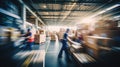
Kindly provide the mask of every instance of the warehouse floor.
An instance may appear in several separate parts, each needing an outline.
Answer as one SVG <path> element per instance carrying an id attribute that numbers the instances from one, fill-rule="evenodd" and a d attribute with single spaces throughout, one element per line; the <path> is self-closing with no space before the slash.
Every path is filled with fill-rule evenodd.
<path id="1" fill-rule="evenodd" d="M 77 65 L 73 59 L 71 57 L 71 61 L 67 61 L 65 58 L 65 54 L 63 52 L 63 57 L 58 59 L 58 54 L 62 44 L 59 42 L 57 38 L 56 39 L 55 41 L 51 41 L 48 48 L 47 49 L 45 59 L 45 67 L 78 67 L 75 65 Z"/>
<path id="2" fill-rule="evenodd" d="M 15 67 L 78 67 L 75 65 L 77 65 L 75 61 L 71 58 L 71 61 L 67 61 L 65 58 L 65 55 L 63 51 L 63 57 L 58 59 L 58 54 L 60 49 L 62 45 L 58 40 L 57 36 L 56 35 L 56 40 L 52 41 L 54 40 L 50 40 L 50 37 L 47 38 L 46 42 L 41 44 L 37 44 L 33 45 L 33 50 L 29 50 L 25 49 L 26 50 L 20 49 L 19 50 L 21 51 L 17 52 L 14 52 L 14 55 L 9 55 L 9 57 L 4 59 L 3 60 L 0 64 L 2 67 L 10 67 L 8 66 Z"/>

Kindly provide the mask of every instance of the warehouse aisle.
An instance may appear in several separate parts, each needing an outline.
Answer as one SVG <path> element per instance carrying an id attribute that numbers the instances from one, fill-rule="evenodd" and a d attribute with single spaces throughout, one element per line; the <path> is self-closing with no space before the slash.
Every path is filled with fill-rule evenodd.
<path id="1" fill-rule="evenodd" d="M 57 36 L 55 34 L 56 40 L 55 41 L 51 41 L 46 53 L 45 60 L 45 67 L 77 67 L 75 61 L 72 60 L 71 62 L 66 61 L 65 59 L 65 55 L 63 55 L 63 57 L 59 59 L 58 59 L 57 55 L 58 56 L 59 51 L 61 47 L 61 44 L 58 40 Z"/>
<path id="2" fill-rule="evenodd" d="M 46 50 L 50 43 L 50 37 L 47 37 L 46 40 L 46 42 L 34 45 L 34 47 L 33 48 L 35 49 L 33 49 L 35 54 L 33 57 L 33 59 L 29 66 L 30 67 L 44 67 L 45 54 Z"/>

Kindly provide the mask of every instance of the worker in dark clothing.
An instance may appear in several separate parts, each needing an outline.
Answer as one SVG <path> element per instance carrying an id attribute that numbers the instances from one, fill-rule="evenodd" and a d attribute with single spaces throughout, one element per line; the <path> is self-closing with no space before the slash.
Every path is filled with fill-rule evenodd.
<path id="1" fill-rule="evenodd" d="M 34 42 L 34 39 L 32 33 L 31 34 L 30 29 L 28 29 L 26 34 L 23 36 L 27 38 L 25 40 L 26 44 L 26 48 L 25 46 L 26 50 L 28 47 L 31 51 L 32 50 L 32 46 Z"/>
<path id="2" fill-rule="evenodd" d="M 68 35 L 69 29 L 67 29 L 63 36 L 63 39 L 61 40 L 62 44 L 62 47 L 59 53 L 58 58 L 61 58 L 62 56 L 63 51 L 65 51 L 66 57 L 69 61 L 70 59 L 68 53 L 68 44 L 67 43 L 68 39 Z"/>

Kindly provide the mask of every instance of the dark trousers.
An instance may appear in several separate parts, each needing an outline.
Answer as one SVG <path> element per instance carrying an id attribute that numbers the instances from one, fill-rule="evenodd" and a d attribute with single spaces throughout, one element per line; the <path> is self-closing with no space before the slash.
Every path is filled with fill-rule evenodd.
<path id="1" fill-rule="evenodd" d="M 26 42 L 24 47 L 22 48 L 26 50 L 29 49 L 27 50 L 32 50 L 32 46 L 34 45 L 34 42 Z"/>
<path id="2" fill-rule="evenodd" d="M 27 42 L 27 47 L 31 50 L 32 50 L 33 42 Z"/>
<path id="3" fill-rule="evenodd" d="M 65 52 L 66 58 L 69 58 L 68 48 L 64 48 L 62 47 L 60 51 L 58 56 L 59 58 L 62 57 L 63 51 Z"/>
<path id="4" fill-rule="evenodd" d="M 62 48 L 61 48 L 59 53 L 58 58 L 61 58 L 64 50 L 66 57 L 66 59 L 70 59 L 69 56 L 69 51 L 68 53 L 69 47 L 67 47 L 68 45 L 66 41 L 62 40 L 61 39 L 62 44 Z"/>

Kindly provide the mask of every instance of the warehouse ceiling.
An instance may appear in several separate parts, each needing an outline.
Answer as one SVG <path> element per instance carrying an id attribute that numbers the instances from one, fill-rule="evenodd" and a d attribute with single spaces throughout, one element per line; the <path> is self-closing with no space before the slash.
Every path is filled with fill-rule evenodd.
<path id="1" fill-rule="evenodd" d="M 104 17 L 102 18 L 108 17 L 112 17 L 120 15 L 120 7 L 118 6 L 114 8 L 107 11 L 103 11 L 104 10 L 108 8 L 108 9 L 114 5 L 119 4 L 120 2 L 119 0 L 23 0 L 38 16 L 39 17 L 41 18 L 43 22 L 47 25 L 66 25 L 70 26 L 68 25 L 72 26 L 76 24 L 76 23 L 80 23 L 82 19 L 86 19 L 85 18 L 93 15 L 96 17 L 97 16 Z M 99 12 L 102 11 L 101 13 L 96 15 L 95 14 Z"/>

